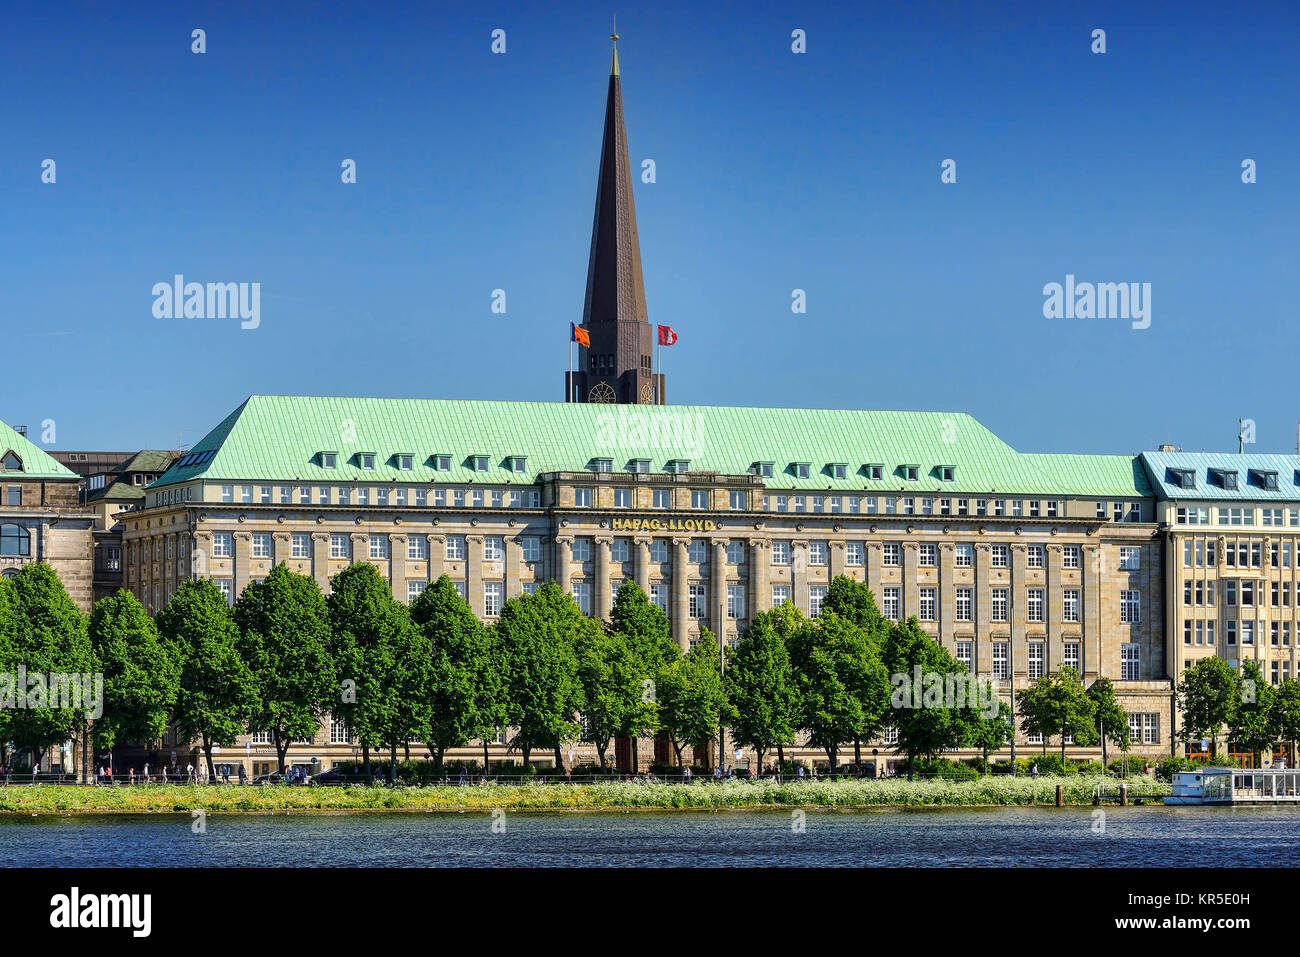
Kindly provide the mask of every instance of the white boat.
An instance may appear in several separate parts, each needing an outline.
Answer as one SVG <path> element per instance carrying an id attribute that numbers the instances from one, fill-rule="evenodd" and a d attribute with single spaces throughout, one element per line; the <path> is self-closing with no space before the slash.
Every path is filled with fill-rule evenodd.
<path id="1" fill-rule="evenodd" d="M 1221 767 L 1208 767 L 1192 771 L 1177 772 L 1173 775 L 1171 794 L 1163 799 L 1166 805 L 1300 804 L 1300 770 L 1245 769 Z"/>

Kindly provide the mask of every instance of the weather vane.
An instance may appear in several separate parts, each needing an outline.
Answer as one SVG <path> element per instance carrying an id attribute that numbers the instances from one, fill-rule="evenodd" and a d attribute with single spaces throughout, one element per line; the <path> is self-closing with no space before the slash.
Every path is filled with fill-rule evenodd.
<path id="1" fill-rule="evenodd" d="M 615 13 L 613 24 L 613 32 L 610 37 L 611 41 L 617 43 L 619 36 L 617 32 L 617 21 Z"/>

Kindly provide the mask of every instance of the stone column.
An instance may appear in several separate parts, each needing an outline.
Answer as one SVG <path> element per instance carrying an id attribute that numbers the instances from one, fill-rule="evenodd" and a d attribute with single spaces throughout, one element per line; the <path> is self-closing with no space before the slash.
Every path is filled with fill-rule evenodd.
<path id="1" fill-rule="evenodd" d="M 406 566 L 408 547 L 408 539 L 405 533 L 396 533 L 389 536 L 390 559 L 389 564 L 390 585 L 394 600 L 400 603 L 407 603 Z"/>
<path id="2" fill-rule="evenodd" d="M 1046 673 L 1058 672 L 1063 665 L 1064 655 L 1063 625 L 1064 605 L 1063 545 L 1050 542 L 1046 547 L 1045 599 L 1046 650 L 1047 659 L 1045 663 Z"/>
<path id="3" fill-rule="evenodd" d="M 232 562 L 234 582 L 233 587 L 233 596 L 236 600 L 250 581 L 251 533 L 243 530 L 234 532 L 232 536 L 233 558 Z"/>
<path id="4" fill-rule="evenodd" d="M 443 575 L 445 567 L 446 543 L 446 534 L 429 534 L 428 538 L 429 548 L 428 571 L 428 581 L 431 583 L 435 582 Z"/>
<path id="5" fill-rule="evenodd" d="M 791 540 L 791 576 L 792 580 L 791 599 L 804 615 L 809 614 L 810 604 L 809 563 L 809 546 L 807 540 Z"/>
<path id="6" fill-rule="evenodd" d="M 952 654 L 956 654 L 955 633 L 955 545 L 946 541 L 939 544 L 938 551 L 937 615 L 938 629 L 938 639 Z"/>
<path id="7" fill-rule="evenodd" d="M 650 588 L 650 539 L 637 539 L 634 544 L 635 550 L 635 582 L 648 597 Z"/>
<path id="8" fill-rule="evenodd" d="M 567 593 L 571 592 L 572 556 L 572 547 L 574 539 L 572 535 L 564 535 L 555 537 L 555 580 L 562 590 Z"/>
<path id="9" fill-rule="evenodd" d="M 728 539 L 715 539 L 711 541 L 712 549 L 712 559 L 710 571 L 710 595 L 709 606 L 712 612 L 713 629 L 720 648 L 725 645 L 726 633 L 729 623 L 727 616 L 727 576 L 726 553 Z"/>
<path id="10" fill-rule="evenodd" d="M 505 594 L 502 601 L 522 594 L 523 548 L 518 536 L 505 538 L 505 555 L 504 560 L 505 582 Z"/>
<path id="11" fill-rule="evenodd" d="M 277 531 L 272 533 L 272 554 L 271 563 L 272 567 L 284 562 L 288 567 L 293 568 L 292 547 L 292 536 L 288 531 Z"/>
<path id="12" fill-rule="evenodd" d="M 991 581 L 991 546 L 984 542 L 977 542 L 975 546 L 975 575 L 974 590 L 975 612 L 974 616 L 976 637 L 974 649 L 974 665 L 977 674 L 991 674 L 992 670 L 991 603 L 992 588 Z"/>
<path id="13" fill-rule="evenodd" d="M 864 558 L 867 583 L 879 606 L 882 599 L 883 576 L 882 571 L 882 543 L 878 541 L 870 541 L 865 543 L 864 550 Z"/>
<path id="14" fill-rule="evenodd" d="M 600 620 L 608 620 L 612 604 L 610 584 L 610 572 L 612 536 L 598 536 L 594 538 L 595 552 L 595 581 L 592 591 L 593 603 L 592 612 L 594 617 Z"/>
<path id="15" fill-rule="evenodd" d="M 1011 576 L 1010 593 L 1012 606 L 1010 616 L 1010 663 L 1013 682 L 1022 682 L 1027 672 L 1027 649 L 1026 640 L 1027 618 L 1027 546 L 1022 543 L 1014 543 L 1011 547 Z"/>
<path id="16" fill-rule="evenodd" d="M 466 535 L 466 594 L 469 605 L 481 620 L 485 617 L 483 584 L 484 539 L 482 535 Z"/>
<path id="17" fill-rule="evenodd" d="M 689 563 L 688 552 L 689 538 L 673 538 L 672 596 L 670 606 L 672 610 L 671 617 L 672 636 L 683 652 L 689 650 L 689 608 L 688 591 Z"/>
<path id="18" fill-rule="evenodd" d="M 828 543 L 828 583 L 838 576 L 846 573 L 845 555 L 846 549 L 846 543 L 842 540 L 833 540 Z"/>
<path id="19" fill-rule="evenodd" d="M 330 534 L 325 532 L 312 532 L 311 536 L 312 546 L 312 565 L 313 577 L 323 594 L 329 595 L 331 589 L 328 572 L 329 566 Z"/>
<path id="20" fill-rule="evenodd" d="M 770 546 L 764 539 L 753 538 L 748 540 L 749 580 L 750 584 L 746 610 L 747 619 L 752 622 L 756 614 L 771 608 L 771 593 L 768 572 L 770 561 Z"/>
<path id="21" fill-rule="evenodd" d="M 1101 624 L 1100 586 L 1103 579 L 1102 554 L 1100 543 L 1084 545 L 1081 561 L 1082 567 L 1080 576 L 1083 626 L 1081 655 L 1085 684 L 1089 684 L 1102 674 L 1102 654 L 1103 638 Z M 1118 679 L 1119 671 L 1117 665 L 1113 675 L 1107 675 Z M 1216 635 L 1216 642 L 1223 640 Z"/>
<path id="22" fill-rule="evenodd" d="M 350 533 L 351 547 L 351 563 L 362 562 L 369 562 L 369 535 L 364 533 L 356 532 Z"/>

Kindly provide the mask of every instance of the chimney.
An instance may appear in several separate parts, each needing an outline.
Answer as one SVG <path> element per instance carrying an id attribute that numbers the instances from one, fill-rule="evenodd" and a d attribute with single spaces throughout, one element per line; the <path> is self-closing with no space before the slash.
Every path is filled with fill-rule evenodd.
<path id="1" fill-rule="evenodd" d="M 1176 447 L 1172 444 L 1161 444 L 1158 448 L 1158 452 L 1174 452 Z"/>
<path id="2" fill-rule="evenodd" d="M 28 433 L 28 427 L 25 425 L 18 425 L 14 427 L 14 431 L 21 436 L 26 437 Z"/>

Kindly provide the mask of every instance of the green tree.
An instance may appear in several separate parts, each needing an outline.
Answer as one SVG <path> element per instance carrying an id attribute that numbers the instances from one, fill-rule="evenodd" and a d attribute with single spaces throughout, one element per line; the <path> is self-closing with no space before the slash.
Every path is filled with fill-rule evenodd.
<path id="1" fill-rule="evenodd" d="M 1259 663 L 1252 659 L 1246 659 L 1241 664 L 1238 701 L 1227 723 L 1229 739 L 1255 756 L 1257 767 L 1260 753 L 1271 748 L 1279 738 L 1279 725 L 1276 704 L 1276 689 L 1264 679 Z"/>
<path id="2" fill-rule="evenodd" d="M 1277 688 L 1274 700 L 1275 720 L 1279 740 L 1288 743 L 1294 759 L 1295 744 L 1300 738 L 1300 679 L 1294 678 L 1282 682 Z"/>
<path id="3" fill-rule="evenodd" d="M 985 710 L 980 703 L 969 705 L 964 709 L 961 718 L 964 728 L 962 746 L 978 749 L 981 753 L 981 769 L 987 773 L 989 755 L 1005 747 L 1014 732 L 1013 711 L 1009 703 L 996 698 L 994 690 L 987 681 L 982 681 L 979 693 L 990 696 L 987 701 L 996 701 L 996 706 Z"/>
<path id="4" fill-rule="evenodd" d="M 95 603 L 89 623 L 89 637 L 103 675 L 103 716 L 94 723 L 95 742 L 101 748 L 111 748 L 120 742 L 149 742 L 161 738 L 169 725 L 178 695 L 180 675 L 179 665 L 159 635 L 155 622 L 136 598 L 123 588 Z"/>
<path id="5" fill-rule="evenodd" d="M 1239 675 L 1225 660 L 1215 655 L 1204 657 L 1185 670 L 1176 687 L 1176 702 L 1184 718 L 1177 737 L 1185 741 L 1207 738 L 1210 743 L 1210 757 L 1216 757 L 1219 731 L 1231 722 L 1241 692 Z"/>
<path id="6" fill-rule="evenodd" d="M 505 722 L 501 688 L 503 678 L 498 669 L 490 630 L 484 626 L 455 588 L 449 577 L 444 574 L 411 604 L 411 617 L 429 642 L 431 657 L 431 680 L 428 699 L 430 712 L 428 745 L 434 757 L 436 773 L 441 774 L 446 750 L 464 745 L 475 736 L 483 742 L 485 774 L 488 766 L 487 744 L 499 726 Z"/>
<path id="7" fill-rule="evenodd" d="M 869 642 L 872 658 L 883 660 L 883 650 L 890 634 L 890 624 L 879 609 L 873 593 L 867 585 L 842 574 L 832 580 L 822 605 L 822 615 L 831 612 L 862 630 Z M 879 735 L 889 704 L 888 674 L 882 670 L 874 669 L 868 672 L 869 682 L 854 691 L 863 702 L 863 724 L 853 736 L 855 765 L 861 765 L 861 743 Z"/>
<path id="8" fill-rule="evenodd" d="M 640 664 L 629 647 L 622 632 L 593 623 L 584 630 L 578 640 L 578 675 L 584 698 L 582 739 L 596 747 L 601 770 L 607 767 L 607 752 L 613 738 L 629 726 L 643 726 L 652 721 L 653 702 L 643 694 L 643 675 Z"/>
<path id="9" fill-rule="evenodd" d="M 1067 668 L 1035 680 L 1030 686 L 1019 693 L 1019 711 L 1026 732 L 1043 734 L 1043 749 L 1045 754 L 1048 738 L 1060 736 L 1061 758 L 1065 759 L 1066 737 L 1071 735 L 1078 744 L 1088 744 L 1096 741 L 1095 714 L 1096 706 L 1083 687 L 1074 668 Z"/>
<path id="10" fill-rule="evenodd" d="M 1127 712 L 1119 705 L 1111 678 L 1099 677 L 1089 688 L 1087 693 L 1093 704 L 1096 723 L 1102 750 L 1102 763 L 1104 768 L 1107 763 L 1106 745 L 1108 740 L 1114 741 L 1123 752 L 1127 752 L 1130 745 L 1130 732 Z"/>
<path id="11" fill-rule="evenodd" d="M 211 580 L 198 579 L 182 581 L 166 608 L 156 615 L 157 630 L 170 658 L 178 665 L 178 679 L 173 721 L 180 739 L 200 742 L 211 778 L 215 776 L 212 761 L 212 745 L 232 743 L 254 714 L 258 701 L 254 676 L 239 652 L 239 630 L 231 615 L 225 596 Z"/>
<path id="12" fill-rule="evenodd" d="M 507 719 L 517 730 L 511 745 L 520 749 L 526 767 L 535 748 L 554 748 L 558 768 L 562 763 L 559 753 L 561 741 L 576 735 L 580 728 L 575 719 L 582 706 L 581 685 L 577 676 L 576 640 L 586 620 L 571 596 L 553 582 L 545 583 L 534 595 L 521 595 L 506 601 L 495 628 L 506 683 Z"/>
<path id="13" fill-rule="evenodd" d="M 0 577 L 0 767 L 8 764 L 8 746 L 12 736 L 10 720 L 16 701 L 8 701 L 9 691 L 3 687 L 4 675 L 13 675 L 17 661 L 14 649 L 17 635 L 17 613 L 14 607 L 10 580 Z"/>
<path id="14" fill-rule="evenodd" d="M 9 711 L 7 733 L 18 748 L 30 748 L 38 765 L 47 749 L 58 746 L 81 733 L 90 721 L 87 702 L 72 700 L 71 687 L 51 680 L 56 675 L 92 677 L 98 670 L 88 635 L 86 618 L 69 597 L 53 567 L 44 561 L 24 566 L 9 582 L 13 636 L 8 645 L 9 661 L 5 662 L 0 674 L 16 674 L 21 665 L 29 679 L 28 687 L 15 690 L 25 694 L 27 706 Z M 30 684 L 31 677 L 42 676 L 39 684 Z"/>
<path id="15" fill-rule="evenodd" d="M 728 649 L 723 683 L 728 704 L 726 716 L 736 743 L 756 751 L 758 772 L 762 771 L 764 753 L 793 738 L 798 717 L 798 694 L 789 652 L 780 633 L 774 626 L 769 611 L 756 614 L 734 648 Z"/>
<path id="16" fill-rule="evenodd" d="M 889 714 L 890 724 L 899 732 L 894 753 L 907 754 L 909 780 L 913 777 L 917 759 L 921 757 L 937 757 L 946 750 L 961 746 L 971 733 L 966 720 L 967 698 L 971 688 L 968 667 L 954 659 L 949 652 L 922 630 L 915 617 L 893 625 L 883 654 L 893 688 Z"/>
<path id="17" fill-rule="evenodd" d="M 717 731 L 726 703 L 721 671 L 721 660 L 715 636 L 703 626 L 696 644 L 686 655 L 670 662 L 661 669 L 656 684 L 656 698 L 659 710 L 659 722 L 673 746 L 679 765 L 684 765 L 682 749 L 685 745 L 697 746 L 709 741 Z"/>
<path id="18" fill-rule="evenodd" d="M 654 680 L 664 666 L 680 657 L 680 648 L 671 640 L 669 620 L 664 612 L 651 602 L 646 594 L 631 578 L 624 580 L 615 594 L 609 626 L 610 630 L 618 634 L 626 644 L 640 672 L 642 687 L 641 699 L 642 707 L 627 711 L 625 724 L 619 731 L 619 736 L 630 738 L 633 771 L 639 770 L 639 736 L 657 733 L 658 708 L 654 704 Z"/>
<path id="19" fill-rule="evenodd" d="M 240 653 L 252 671 L 258 704 L 250 722 L 250 731 L 269 732 L 281 768 L 285 767 L 288 747 L 293 740 L 314 737 L 325 712 L 338 698 L 339 686 L 327 647 L 331 635 L 326 601 L 314 579 L 291 572 L 281 562 L 263 581 L 249 583 L 234 604 L 233 617 L 240 630 Z"/>

